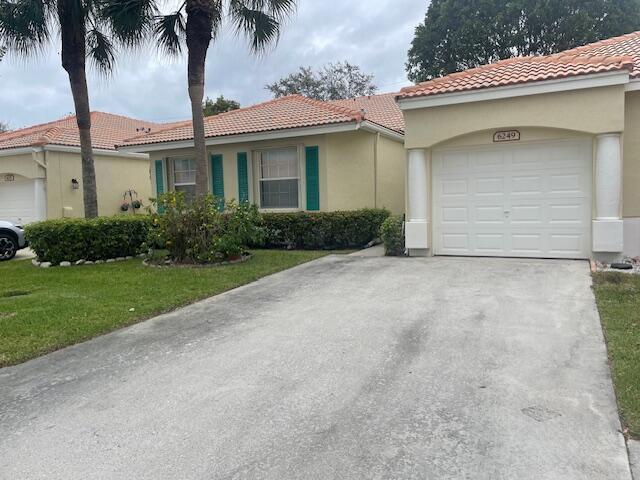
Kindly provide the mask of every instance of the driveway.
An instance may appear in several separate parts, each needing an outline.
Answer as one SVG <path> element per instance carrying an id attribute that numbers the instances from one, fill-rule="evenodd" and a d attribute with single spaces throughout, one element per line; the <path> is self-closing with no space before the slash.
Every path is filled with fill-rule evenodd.
<path id="1" fill-rule="evenodd" d="M 180 310 L 0 372 L 0 478 L 7 479 L 442 479 L 631 479 L 627 455 L 617 416 L 604 343 L 591 288 L 587 262 L 500 259 L 412 258 L 406 259 L 329 256 Z"/>

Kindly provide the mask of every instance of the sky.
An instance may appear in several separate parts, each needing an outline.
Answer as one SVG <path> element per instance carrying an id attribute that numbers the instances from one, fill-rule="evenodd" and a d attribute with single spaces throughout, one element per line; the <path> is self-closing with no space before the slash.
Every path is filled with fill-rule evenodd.
<path id="1" fill-rule="evenodd" d="M 298 0 L 297 14 L 285 24 L 278 44 L 259 57 L 251 54 L 244 39 L 225 27 L 209 50 L 206 66 L 205 95 L 214 98 L 220 95 L 236 100 L 245 106 L 269 99 L 272 95 L 263 87 L 303 66 L 321 67 L 329 62 L 347 60 L 373 75 L 380 92 L 395 91 L 409 84 L 404 67 L 415 28 L 424 18 L 429 0 Z M 117 69 L 107 78 L 93 71 L 89 73 L 90 109 L 120 114 L 150 121 L 168 122 L 191 118 L 186 80 L 186 54 L 176 58 L 167 57 L 150 46 L 134 52 L 119 51 Z M 0 63 L 0 122 L 5 122 L 13 129 L 57 119 L 74 111 L 67 75 L 60 65 L 59 42 L 57 38 L 50 48 L 40 55 L 26 59 L 8 55 Z"/>

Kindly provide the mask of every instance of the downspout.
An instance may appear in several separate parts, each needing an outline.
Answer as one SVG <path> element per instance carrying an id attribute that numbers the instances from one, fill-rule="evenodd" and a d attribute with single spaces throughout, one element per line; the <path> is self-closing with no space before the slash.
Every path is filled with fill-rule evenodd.
<path id="1" fill-rule="evenodd" d="M 378 208 L 378 150 L 378 146 L 380 135 L 379 131 L 374 138 L 374 154 L 373 159 L 374 181 L 374 208 Z"/>

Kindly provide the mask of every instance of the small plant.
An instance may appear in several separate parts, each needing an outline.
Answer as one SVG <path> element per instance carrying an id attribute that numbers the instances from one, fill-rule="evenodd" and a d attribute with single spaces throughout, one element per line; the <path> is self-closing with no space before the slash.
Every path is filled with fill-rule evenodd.
<path id="1" fill-rule="evenodd" d="M 404 255 L 405 249 L 405 244 L 403 230 L 403 219 L 399 216 L 389 216 L 382 224 L 380 230 L 380 235 L 384 245 L 385 255 L 390 256 L 400 256 Z"/>
<path id="2" fill-rule="evenodd" d="M 152 214 L 153 226 L 149 234 L 148 245 L 168 250 L 170 259 L 177 263 L 213 263 L 240 258 L 246 251 L 248 245 L 261 241 L 262 232 L 260 215 L 256 207 L 245 203 L 227 202 L 223 211 L 219 208 L 221 200 L 211 195 L 200 196 L 187 203 L 182 192 L 171 192 L 159 196 L 155 202 L 157 209 L 160 213 Z"/>

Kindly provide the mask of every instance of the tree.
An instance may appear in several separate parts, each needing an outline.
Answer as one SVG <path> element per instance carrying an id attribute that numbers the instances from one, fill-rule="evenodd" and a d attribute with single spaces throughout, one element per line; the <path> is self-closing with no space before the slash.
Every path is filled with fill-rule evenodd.
<path id="1" fill-rule="evenodd" d="M 568 0 L 560 1 L 538 0 L 433 0 L 428 7 L 424 22 L 417 27 L 409 52 L 406 67 L 409 79 L 418 82 L 514 56 L 552 54 L 588 43 L 640 29 L 640 0 Z"/>
<path id="2" fill-rule="evenodd" d="M 207 96 L 203 105 L 203 113 L 205 117 L 215 115 L 233 110 L 240 108 L 240 104 L 237 101 L 225 99 L 223 95 L 220 95 L 215 102 Z"/>
<path id="3" fill-rule="evenodd" d="M 211 42 L 220 31 L 225 21 L 229 21 L 238 33 L 247 37 L 252 52 L 257 53 L 264 52 L 267 47 L 278 40 L 282 22 L 294 12 L 296 7 L 296 0 L 184 0 L 176 11 L 165 15 L 158 15 L 160 0 L 103 0 L 104 8 L 119 39 L 135 44 L 150 32 L 155 34 L 161 47 L 170 54 L 180 54 L 185 43 L 187 50 L 187 69 L 188 91 L 191 103 L 196 165 L 196 195 L 203 195 L 208 192 L 206 147 L 205 141 L 203 105 L 205 74 L 205 63 L 208 49 Z"/>
<path id="4" fill-rule="evenodd" d="M 374 77 L 361 71 L 361 67 L 345 62 L 329 63 L 315 73 L 311 67 L 299 67 L 298 71 L 288 75 L 271 84 L 265 86 L 276 98 L 293 94 L 300 94 L 310 98 L 321 100 L 332 100 L 348 98 L 373 94 L 377 91 L 377 87 L 372 83 Z"/>
<path id="5" fill-rule="evenodd" d="M 91 135 L 91 123 L 86 72 L 86 59 L 89 58 L 101 72 L 107 73 L 112 70 L 114 62 L 114 47 L 109 37 L 101 28 L 100 14 L 96 2 L 90 0 L 0 0 L 0 39 L 7 48 L 25 56 L 38 54 L 52 37 L 52 32 L 55 28 L 61 40 L 62 65 L 68 75 L 75 108 L 76 119 L 80 137 L 84 208 L 86 217 L 95 217 L 98 213 L 97 194 Z"/>
<path id="6" fill-rule="evenodd" d="M 0 133 L 4 133 L 9 131 L 9 126 L 7 123 L 0 121 Z"/>

